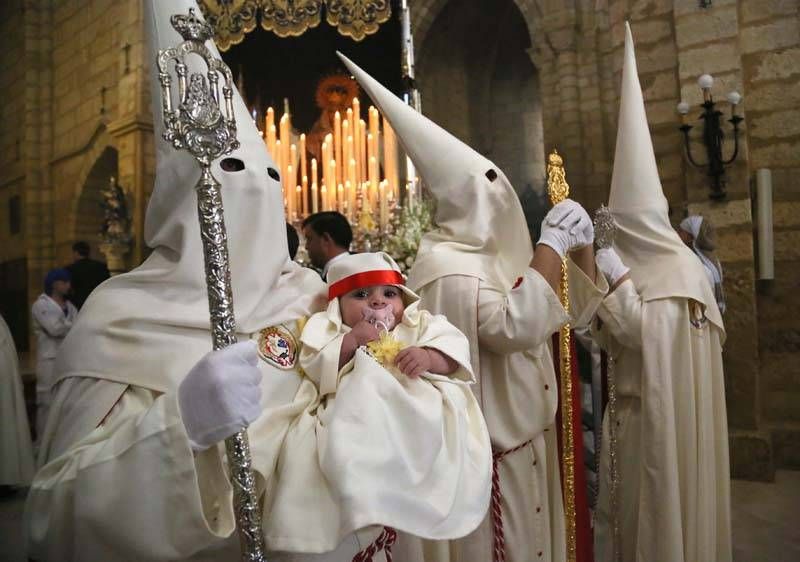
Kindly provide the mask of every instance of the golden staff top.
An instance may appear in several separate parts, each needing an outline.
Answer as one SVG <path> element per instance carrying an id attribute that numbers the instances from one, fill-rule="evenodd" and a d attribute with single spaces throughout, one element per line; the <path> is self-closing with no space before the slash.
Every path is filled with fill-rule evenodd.
<path id="1" fill-rule="evenodd" d="M 559 336 L 562 437 L 562 480 L 564 488 L 564 500 L 567 558 L 568 562 L 575 562 L 577 553 L 576 542 L 575 472 L 572 399 L 573 395 L 571 361 L 570 326 L 567 322 L 561 329 Z M 569 186 L 566 180 L 562 157 L 554 150 L 548 157 L 547 173 L 548 177 L 548 194 L 553 205 L 565 200 L 569 194 Z M 569 308 L 568 273 L 565 257 L 562 262 L 560 290 L 560 302 L 568 312 Z"/>
<path id="2" fill-rule="evenodd" d="M 221 349 L 237 342 L 221 187 L 209 169 L 213 160 L 238 148 L 233 101 L 232 75 L 230 69 L 207 48 L 205 43 L 213 34 L 209 25 L 195 16 L 191 7 L 187 15 L 172 15 L 169 21 L 185 40 L 179 45 L 159 52 L 157 58 L 165 129 L 162 137 L 178 150 L 187 150 L 197 161 L 201 168 L 201 175 L 196 186 L 199 222 L 203 248 L 213 348 Z M 243 560 L 250 562 L 261 562 L 265 560 L 260 508 L 251 466 L 251 456 L 246 430 L 242 430 L 225 440 L 233 492 L 234 507 Z M 190 72 L 184 58 L 190 54 L 198 55 L 206 63 L 206 73 Z M 178 80 L 178 104 L 173 106 L 172 77 L 168 66 L 173 63 Z M 220 77 L 223 83 L 220 96 Z"/>

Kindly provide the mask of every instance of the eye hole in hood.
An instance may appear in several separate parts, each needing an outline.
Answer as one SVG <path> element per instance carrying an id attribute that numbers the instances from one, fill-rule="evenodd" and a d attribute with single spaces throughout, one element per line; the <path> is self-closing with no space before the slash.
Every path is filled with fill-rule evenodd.
<path id="1" fill-rule="evenodd" d="M 245 169 L 245 164 L 241 159 L 228 157 L 230 158 L 224 158 L 220 163 L 220 167 L 223 171 L 230 172 L 237 172 L 241 171 Z"/>
<path id="2" fill-rule="evenodd" d="M 280 181 L 280 175 L 276 169 L 272 167 L 268 167 L 267 172 L 270 177 L 276 181 Z"/>

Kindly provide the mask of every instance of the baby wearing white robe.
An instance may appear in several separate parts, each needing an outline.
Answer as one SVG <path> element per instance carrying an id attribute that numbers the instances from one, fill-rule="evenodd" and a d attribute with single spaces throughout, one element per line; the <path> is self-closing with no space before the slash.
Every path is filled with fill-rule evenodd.
<path id="1" fill-rule="evenodd" d="M 481 523 L 488 507 L 491 472 L 491 449 L 485 422 L 469 385 L 473 380 L 466 337 L 443 317 L 418 309 L 418 297 L 403 285 L 403 278 L 395 262 L 385 253 L 348 255 L 332 266 L 328 274 L 329 302 L 327 310 L 313 315 L 302 330 L 300 360 L 312 398 L 289 430 L 281 451 L 268 540 L 272 549 L 298 550 L 324 552 L 349 534 L 369 527 L 375 530 L 373 547 L 391 546 L 395 530 L 430 539 L 453 539 L 466 535 Z M 305 539 L 312 537 L 325 541 L 314 544 Z"/>

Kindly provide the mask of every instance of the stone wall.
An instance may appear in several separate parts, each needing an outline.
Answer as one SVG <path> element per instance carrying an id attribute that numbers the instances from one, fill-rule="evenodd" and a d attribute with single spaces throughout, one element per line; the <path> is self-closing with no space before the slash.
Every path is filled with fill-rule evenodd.
<path id="1" fill-rule="evenodd" d="M 797 327 L 800 296 L 793 272 L 800 270 L 800 192 L 793 181 L 800 165 L 800 82 L 798 8 L 797 0 L 715 0 L 710 9 L 701 9 L 695 0 L 579 0 L 573 1 L 515 0 L 530 34 L 531 45 L 527 52 L 537 69 L 545 150 L 555 147 L 564 155 L 573 196 L 592 209 L 607 198 L 615 141 L 624 40 L 624 21 L 630 21 L 636 45 L 638 68 L 661 179 L 676 223 L 688 213 L 701 213 L 717 225 L 729 308 L 726 320 L 728 338 L 724 353 L 734 476 L 771 480 L 775 465 L 798 467 L 800 419 L 800 332 Z M 686 162 L 676 106 L 681 99 L 693 106 L 686 122 L 693 125 L 693 148 L 698 161 L 706 160 L 699 140 L 701 92 L 696 79 L 706 72 L 716 77 L 713 93 L 728 117 L 727 91 L 738 90 L 745 98 L 736 111 L 745 117 L 737 161 L 727 171 L 727 202 L 711 203 L 706 176 Z M 423 85 L 441 80 L 453 69 L 429 56 L 428 46 L 443 41 L 449 25 L 469 8 L 464 0 L 417 0 L 411 3 Z M 758 167 L 774 169 L 776 280 L 756 290 L 755 233 L 752 181 Z M 449 106 L 424 105 L 425 114 L 455 130 L 471 125 L 455 120 Z M 470 137 L 474 141 L 489 133 L 475 128 L 473 122 Z M 729 157 L 732 147 L 729 135 L 724 154 Z M 436 95 L 423 91 L 423 100 Z"/>
<path id="2" fill-rule="evenodd" d="M 143 250 L 141 235 L 145 205 L 153 175 L 152 127 L 144 71 L 142 8 L 141 1 L 119 2 L 112 0 L 68 0 L 54 3 L 46 0 L 27 0 L 23 2 L 5 2 L 0 5 L 0 81 L 3 87 L 3 126 L 0 130 L 0 209 L 4 218 L 0 223 L 0 310 L 16 319 L 12 328 L 17 333 L 28 329 L 26 320 L 31 302 L 39 295 L 45 273 L 51 268 L 71 262 L 71 244 L 78 239 L 85 239 L 96 248 L 102 215 L 98 212 L 99 190 L 107 186 L 109 174 L 120 175 L 120 183 L 132 198 L 138 243 L 130 256 L 132 264 L 141 261 Z M 16 234 L 10 233 L 9 200 L 16 196 L 21 198 L 22 230 Z M 108 150 L 117 154 L 116 163 L 109 165 Z M 21 261 L 23 267 L 5 267 Z M 93 257 L 103 259 L 97 252 Z"/>

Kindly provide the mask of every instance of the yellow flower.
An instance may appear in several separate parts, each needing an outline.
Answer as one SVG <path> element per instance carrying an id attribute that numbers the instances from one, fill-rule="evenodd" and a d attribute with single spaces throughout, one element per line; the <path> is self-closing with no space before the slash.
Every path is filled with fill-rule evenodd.
<path id="1" fill-rule="evenodd" d="M 385 367 L 393 365 L 396 357 L 403 348 L 402 344 L 387 332 L 383 331 L 378 340 L 367 343 L 368 350 L 375 360 Z"/>

